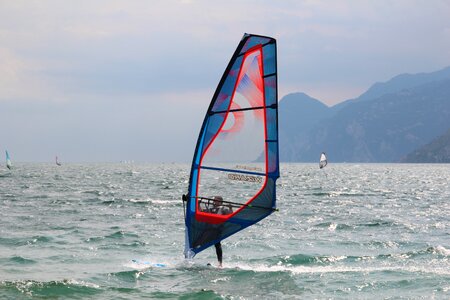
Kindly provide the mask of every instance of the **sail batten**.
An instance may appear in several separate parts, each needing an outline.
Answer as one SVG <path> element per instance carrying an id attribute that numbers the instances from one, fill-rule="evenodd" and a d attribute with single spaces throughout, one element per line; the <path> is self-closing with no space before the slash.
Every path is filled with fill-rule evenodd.
<path id="1" fill-rule="evenodd" d="M 274 38 L 246 34 L 240 42 L 221 79 L 210 104 L 200 131 L 191 168 L 188 192 L 185 209 L 186 240 L 185 253 L 186 257 L 192 257 L 197 253 L 270 215 L 276 208 L 276 190 L 275 183 L 279 175 L 276 51 L 276 42 Z M 215 202 L 210 199 L 223 199 Z"/>
<path id="2" fill-rule="evenodd" d="M 264 109 L 271 108 L 275 109 L 277 108 L 275 104 L 273 104 L 269 106 L 251 107 L 244 108 L 232 109 L 220 111 L 213 111 L 208 114 L 212 115 L 215 114 L 231 112 L 244 111 L 251 110 Z"/>
<path id="3" fill-rule="evenodd" d="M 253 172 L 249 171 L 245 171 L 237 169 L 231 169 L 214 167 L 202 166 L 199 167 L 202 169 L 215 170 L 220 171 L 231 172 L 244 174 L 257 175 L 262 176 L 266 176 L 266 174 L 264 173 Z"/>

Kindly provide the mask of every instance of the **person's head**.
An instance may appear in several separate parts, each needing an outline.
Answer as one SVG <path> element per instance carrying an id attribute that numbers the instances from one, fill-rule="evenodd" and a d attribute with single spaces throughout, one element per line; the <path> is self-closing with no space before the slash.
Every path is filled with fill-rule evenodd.
<path id="1" fill-rule="evenodd" d="M 215 206 L 221 206 L 223 202 L 223 198 L 220 196 L 214 196 L 213 200 L 214 199 L 213 203 L 214 205 Z"/>

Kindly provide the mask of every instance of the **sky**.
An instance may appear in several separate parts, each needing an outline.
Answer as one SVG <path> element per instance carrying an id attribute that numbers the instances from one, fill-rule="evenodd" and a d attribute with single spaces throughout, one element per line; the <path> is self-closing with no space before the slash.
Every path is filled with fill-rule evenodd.
<path id="1" fill-rule="evenodd" d="M 208 1 L 184 0 L 136 1 L 91 0 L 63 1 L 0 0 L 0 149 L 8 149 L 13 161 L 51 162 L 57 154 L 62 162 L 111 162 L 131 160 L 138 162 L 189 162 L 192 158 L 198 133 L 209 103 L 225 68 L 244 33 L 267 35 L 277 39 L 279 99 L 292 92 L 303 92 L 330 106 L 345 100 L 357 97 L 376 82 L 384 82 L 399 74 L 437 71 L 450 65 L 450 1 L 439 0 L 317 1 Z"/>

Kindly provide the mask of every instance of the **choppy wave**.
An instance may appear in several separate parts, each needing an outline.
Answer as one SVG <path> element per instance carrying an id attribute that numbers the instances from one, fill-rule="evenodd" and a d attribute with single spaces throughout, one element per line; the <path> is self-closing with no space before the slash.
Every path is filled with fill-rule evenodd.
<path id="1" fill-rule="evenodd" d="M 77 280 L 73 280 L 52 281 L 46 282 L 27 280 L 9 281 L 0 281 L 0 296 L 2 295 L 8 298 L 13 298 L 18 297 L 21 295 L 31 296 L 41 298 L 56 298 L 73 297 L 80 298 L 92 296 L 102 292 L 102 291 L 98 285 L 91 283 Z"/>
<path id="2" fill-rule="evenodd" d="M 403 252 L 361 256 L 351 255 L 338 255 L 340 256 L 329 255 L 318 256 L 303 254 L 299 254 L 287 256 L 270 258 L 264 260 L 267 262 L 278 266 L 282 265 L 287 266 L 302 266 L 317 265 L 332 264 L 337 262 L 344 263 L 351 263 L 372 260 L 406 260 L 408 259 L 413 260 L 418 257 L 426 258 L 426 256 L 437 259 L 445 259 L 450 256 L 450 251 L 441 245 L 434 247 L 429 247 L 413 251 Z"/>
<path id="3" fill-rule="evenodd" d="M 38 261 L 28 258 L 27 258 L 20 256 L 12 256 L 8 258 L 0 258 L 0 264 L 11 265 L 27 265 L 34 264 Z"/>
<path id="4" fill-rule="evenodd" d="M 30 245 L 39 243 L 48 243 L 52 241 L 53 240 L 51 237 L 47 236 L 34 236 L 30 237 L 10 238 L 4 238 L 0 237 L 0 245 L 7 245 L 5 246 L 12 245 L 17 246 Z"/>
<path id="5" fill-rule="evenodd" d="M 441 276 L 450 276 L 450 270 L 440 263 L 445 263 L 450 254 L 449 250 L 441 246 L 437 246 L 424 249 L 402 253 L 383 254 L 372 256 L 348 256 L 344 255 L 336 256 L 318 256 L 302 254 L 267 259 L 262 262 L 258 260 L 248 263 L 235 263 L 231 262 L 226 265 L 226 270 L 261 272 L 273 273 L 286 272 L 293 274 L 298 274 L 309 273 L 313 274 L 332 273 L 357 273 L 361 274 L 387 272 L 391 272 L 398 273 L 398 277 L 408 273 L 415 274 L 420 273 Z M 433 259 L 433 263 L 424 265 L 416 262 L 418 257 L 426 259 L 425 255 Z M 376 261 L 381 261 L 381 264 Z"/>
<path id="6" fill-rule="evenodd" d="M 314 274 L 331 273 L 357 273 L 361 274 L 385 272 L 395 272 L 399 273 L 398 276 L 401 276 L 405 273 L 409 273 L 413 274 L 422 273 L 447 276 L 450 276 L 450 270 L 442 269 L 437 269 L 433 266 L 428 267 L 424 266 L 357 266 L 334 265 L 316 266 L 297 266 L 275 265 L 268 265 L 260 264 L 262 265 L 239 264 L 230 264 L 227 268 L 256 272 L 265 272 L 269 273 L 286 272 L 293 274 L 297 274 L 310 273 Z"/>

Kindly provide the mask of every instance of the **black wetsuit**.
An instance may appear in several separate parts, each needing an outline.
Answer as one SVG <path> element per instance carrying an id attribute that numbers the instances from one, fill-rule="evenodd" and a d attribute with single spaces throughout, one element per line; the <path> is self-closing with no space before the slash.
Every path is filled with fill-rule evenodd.
<path id="1" fill-rule="evenodd" d="M 195 242 L 194 246 L 198 245 L 202 245 L 204 242 L 212 240 L 219 238 L 223 225 L 215 225 L 207 224 L 204 231 Z M 204 210 L 206 212 L 215 214 L 219 214 L 223 215 L 233 213 L 231 208 L 225 209 L 221 206 L 219 207 L 214 207 Z M 220 265 L 222 265 L 222 260 L 223 254 L 221 244 L 219 241 L 218 243 L 214 244 L 216 251 L 217 258 Z M 183 200 L 187 202 L 187 197 L 183 194 Z"/>
<path id="2" fill-rule="evenodd" d="M 221 243 L 219 242 L 214 245 L 216 250 L 216 253 L 218 261 L 220 264 L 221 266 L 222 264 L 222 250 Z"/>

